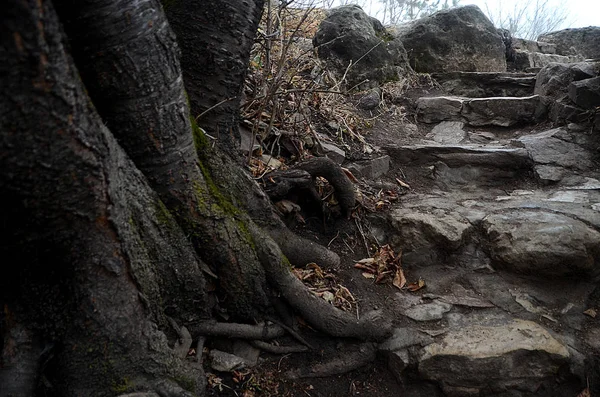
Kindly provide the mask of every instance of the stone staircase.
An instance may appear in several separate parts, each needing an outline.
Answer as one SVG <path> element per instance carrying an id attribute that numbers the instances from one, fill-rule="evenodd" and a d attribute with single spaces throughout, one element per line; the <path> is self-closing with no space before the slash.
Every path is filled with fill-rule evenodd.
<path id="1" fill-rule="evenodd" d="M 440 77 L 441 84 L 452 95 L 419 98 L 416 106 L 418 119 L 433 128 L 421 141 L 410 145 L 389 145 L 384 148 L 390 157 L 393 170 L 400 170 L 414 190 L 405 196 L 388 216 L 374 215 L 370 218 L 375 236 L 402 252 L 403 267 L 411 279 L 422 278 L 427 286 L 423 293 L 397 292 L 392 299 L 399 325 L 393 338 L 381 346 L 390 369 L 406 386 L 406 396 L 577 396 L 592 373 L 596 388 L 600 388 L 600 322 L 593 309 L 600 311 L 600 173 L 597 138 L 580 125 L 544 129 L 539 123 L 545 120 L 545 104 L 541 97 L 534 95 L 535 75 L 524 73 L 452 73 Z M 524 41 L 518 44 L 530 54 L 550 54 L 552 46 Z"/>

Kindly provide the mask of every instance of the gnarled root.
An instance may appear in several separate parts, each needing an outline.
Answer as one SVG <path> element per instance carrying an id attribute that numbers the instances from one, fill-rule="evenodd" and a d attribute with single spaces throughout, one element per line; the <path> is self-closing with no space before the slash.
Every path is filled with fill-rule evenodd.
<path id="1" fill-rule="evenodd" d="M 270 198 L 275 201 L 284 198 L 293 189 L 299 190 L 308 196 L 310 200 L 320 202 L 320 198 L 315 188 L 313 181 L 315 177 L 323 177 L 330 183 L 335 190 L 335 194 L 340 206 L 342 212 L 345 216 L 349 216 L 355 204 L 355 195 L 352 183 L 338 164 L 325 157 L 307 159 L 289 170 L 283 171 L 275 171 L 268 174 L 269 181 L 265 189 Z"/>
<path id="2" fill-rule="evenodd" d="M 298 164 L 296 168 L 306 171 L 314 178 L 319 176 L 324 178 L 332 185 L 335 190 L 335 194 L 343 214 L 349 217 L 355 204 L 355 196 L 353 184 L 338 164 L 326 157 L 318 157 L 309 159 Z"/>
<path id="3" fill-rule="evenodd" d="M 237 323 L 224 323 L 209 321 L 189 326 L 190 333 L 195 336 L 199 335 L 206 336 L 215 336 L 231 338 L 258 340 L 270 340 L 284 335 L 285 331 L 282 327 L 276 324 L 270 325 L 252 325 Z"/>
<path id="4" fill-rule="evenodd" d="M 314 294 L 292 274 L 289 267 L 283 260 L 283 256 L 278 246 L 253 224 L 250 229 L 255 241 L 258 255 L 266 274 L 268 282 L 280 291 L 283 298 L 313 327 L 329 335 L 339 337 L 352 337 L 365 340 L 382 340 L 391 333 L 391 323 L 383 317 L 381 312 L 371 312 L 359 320 L 349 313 L 339 310 Z"/>

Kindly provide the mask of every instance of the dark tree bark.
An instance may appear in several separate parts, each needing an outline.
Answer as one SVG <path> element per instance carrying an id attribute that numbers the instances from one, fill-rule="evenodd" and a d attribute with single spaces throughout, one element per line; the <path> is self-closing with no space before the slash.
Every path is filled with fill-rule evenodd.
<path id="1" fill-rule="evenodd" d="M 176 34 L 178 43 L 182 50 L 181 65 L 191 108 L 191 114 L 196 116 L 206 112 L 196 123 L 218 138 L 217 144 L 227 155 L 223 156 L 221 151 L 204 148 L 200 155 L 216 183 L 231 202 L 248 212 L 253 221 L 262 227 L 279 246 L 293 265 L 300 266 L 313 262 L 331 268 L 339 265 L 339 256 L 317 244 L 297 236 L 288 229 L 273 210 L 269 200 L 257 184 L 251 180 L 236 163 L 239 134 L 239 111 L 244 80 L 247 73 L 248 60 L 265 0 L 235 0 L 231 1 L 213 0 L 205 1 L 177 0 L 163 2 L 168 20 Z"/>
<path id="2" fill-rule="evenodd" d="M 183 75 L 190 102 L 192 116 L 196 117 L 202 114 L 197 123 L 212 135 L 218 137 L 220 145 L 228 151 L 236 151 L 239 141 L 239 110 L 242 97 L 244 79 L 246 75 L 250 53 L 263 9 L 264 0 L 232 0 L 228 1 L 216 0 L 174 0 L 164 2 L 167 16 L 182 49 L 181 63 L 183 71 Z"/>
<path id="3" fill-rule="evenodd" d="M 70 40 L 68 46 L 51 1 L 9 0 L 0 16 L 1 41 L 0 90 L 0 192 L 11 210 L 6 210 L 0 254 L 12 264 L 9 276 L 0 278 L 0 301 L 4 309 L 1 324 L 0 396 L 28 395 L 43 367 L 56 395 L 110 395 L 137 390 L 158 392 L 162 396 L 184 396 L 189 392 L 203 394 L 203 372 L 181 361 L 166 339 L 181 325 L 200 324 L 214 316 L 203 273 L 217 273 L 221 302 L 234 318 L 252 320 L 271 316 L 270 291 L 275 289 L 315 328 L 334 336 L 381 339 L 390 328 L 377 314 L 363 316 L 360 321 L 317 298 L 291 273 L 288 260 L 265 230 L 284 246 L 296 241 L 275 215 L 263 191 L 224 154 L 211 150 L 205 135 L 190 122 L 174 37 L 156 0 L 131 2 L 120 0 L 81 1 L 57 0 L 58 12 Z M 336 265 L 338 257 L 314 244 L 315 260 Z M 73 47 L 75 65 L 66 50 Z"/>
<path id="4" fill-rule="evenodd" d="M 194 142 L 178 59 L 177 44 L 158 0 L 126 2 L 129 8 L 124 8 L 124 2 L 116 0 L 105 0 L 89 2 L 59 0 L 59 12 L 69 35 L 77 63 L 89 93 L 100 114 L 118 140 L 158 194 L 194 244 L 201 258 L 212 267 L 227 298 L 226 307 L 235 318 L 246 320 L 258 317 L 269 307 L 265 277 L 247 232 L 248 218 L 225 200 L 216 188 L 208 171 L 199 161 L 195 145 L 205 146 L 205 139 L 198 130 Z"/>
<path id="5" fill-rule="evenodd" d="M 0 149 L 0 191 L 10 210 L 6 211 L 2 227 L 2 256 L 8 265 L 0 278 L 0 300 L 3 306 L 2 331 L 2 366 L 0 372 L 0 395 L 30 395 L 43 358 L 53 357 L 47 375 L 57 395 L 114 395 L 121 391 L 139 388 L 183 391 L 169 385 L 168 379 L 186 379 L 185 385 L 193 392 L 201 392 L 204 382 L 201 369 L 191 370 L 173 354 L 162 331 L 166 326 L 165 313 L 169 312 L 181 320 L 190 321 L 209 316 L 203 278 L 195 252 L 173 218 L 110 134 L 93 109 L 65 47 L 59 24 L 50 2 L 10 1 L 0 16 L 1 39 Z"/>

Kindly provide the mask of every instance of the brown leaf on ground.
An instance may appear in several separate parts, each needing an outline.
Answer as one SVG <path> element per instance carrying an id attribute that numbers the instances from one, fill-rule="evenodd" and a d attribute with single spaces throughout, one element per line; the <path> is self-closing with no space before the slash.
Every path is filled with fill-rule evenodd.
<path id="1" fill-rule="evenodd" d="M 398 268 L 395 275 L 393 282 L 393 285 L 399 289 L 401 289 L 406 285 L 407 281 L 401 268 Z"/>
<path id="2" fill-rule="evenodd" d="M 401 186 L 408 189 L 411 189 L 410 185 L 397 178 L 396 177 L 396 182 Z"/>
<path id="3" fill-rule="evenodd" d="M 422 279 L 417 280 L 419 281 L 413 282 L 407 285 L 407 289 L 411 292 L 415 292 L 425 287 L 426 285 L 424 280 Z"/>
<path id="4" fill-rule="evenodd" d="M 334 274 L 328 273 L 315 263 L 308 263 L 304 269 L 295 268 L 291 269 L 295 276 L 305 284 L 313 293 L 341 310 L 350 311 L 357 311 L 357 303 L 354 297 L 349 290 L 338 282 Z"/>
<path id="5" fill-rule="evenodd" d="M 596 318 L 597 316 L 597 311 L 595 309 L 591 308 L 589 309 L 584 311 L 583 314 L 587 315 L 593 318 Z"/>

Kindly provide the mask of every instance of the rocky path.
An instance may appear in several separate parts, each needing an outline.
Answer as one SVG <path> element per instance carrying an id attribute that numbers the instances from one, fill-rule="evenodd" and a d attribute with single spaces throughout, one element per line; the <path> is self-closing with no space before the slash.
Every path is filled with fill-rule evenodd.
<path id="1" fill-rule="evenodd" d="M 444 84 L 456 91 L 479 93 L 479 98 L 452 96 L 420 98 L 417 102 L 418 120 L 434 127 L 422 141 L 408 145 L 391 144 L 383 148 L 391 158 L 391 168 L 402 172 L 415 190 L 403 198 L 388 215 L 370 218 L 378 239 L 402 251 L 404 271 L 427 282 L 427 288 L 420 294 L 397 292 L 389 303 L 402 319 L 393 339 L 381 346 L 391 371 L 402 381 L 416 368 L 418 379 L 432 381 L 431 395 L 468 396 L 490 395 L 515 396 L 577 396 L 590 374 L 599 383 L 600 323 L 600 294 L 597 281 L 600 276 L 600 175 L 597 134 L 578 124 L 555 128 L 541 128 L 537 123 L 545 119 L 547 106 L 542 97 L 533 94 L 534 75 L 488 73 L 456 74 Z M 498 81 L 504 82 L 505 94 L 518 96 L 482 97 L 491 86 L 498 93 Z M 447 82 L 461 79 L 461 85 Z"/>

